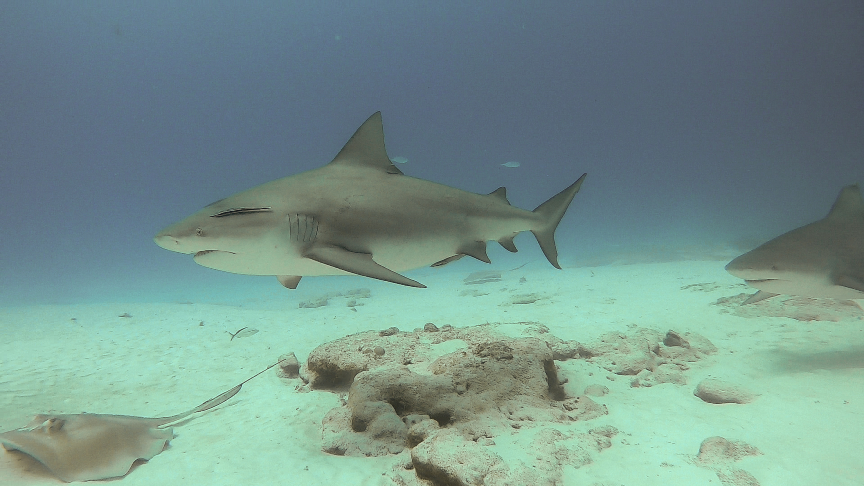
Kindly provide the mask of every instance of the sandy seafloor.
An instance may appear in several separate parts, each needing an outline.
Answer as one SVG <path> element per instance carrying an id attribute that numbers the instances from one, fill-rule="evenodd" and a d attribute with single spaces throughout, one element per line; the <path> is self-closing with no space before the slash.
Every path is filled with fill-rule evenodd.
<path id="1" fill-rule="evenodd" d="M 723 270 L 724 261 L 685 261 L 679 262 L 552 269 L 545 261 L 502 273 L 502 281 L 470 286 L 481 296 L 459 295 L 468 288 L 462 279 L 477 268 L 450 265 L 445 273 L 429 269 L 409 274 L 430 288 L 413 289 L 351 277 L 326 277 L 335 289 L 369 288 L 372 295 L 353 311 L 340 297 L 319 308 L 299 308 L 297 303 L 323 293 L 321 285 L 311 285 L 241 305 L 208 305 L 192 303 L 37 306 L 0 309 L 0 431 L 25 426 L 35 413 L 107 413 L 156 417 L 182 412 L 231 387 L 291 351 L 303 362 L 317 345 L 360 331 L 397 327 L 406 332 L 430 323 L 460 327 L 487 323 L 540 322 L 561 339 L 589 342 L 608 332 L 626 332 L 634 326 L 702 334 L 719 349 L 686 372 L 687 383 L 631 387 L 632 376 L 618 376 L 580 358 L 556 363 L 572 384 L 608 386 L 609 394 L 591 398 L 607 406 L 609 414 L 589 421 L 541 426 L 582 431 L 607 424 L 619 429 L 610 448 L 591 454 L 591 464 L 561 467 L 560 482 L 566 485 L 724 485 L 716 470 L 693 463 L 702 441 L 715 435 L 750 445 L 762 454 L 745 456 L 726 466 L 726 484 L 750 484 L 748 476 L 762 485 L 864 485 L 864 321 L 857 307 L 836 322 L 784 317 L 741 317 L 714 302 L 751 290 Z M 323 416 L 341 403 L 338 394 L 326 391 L 298 392 L 299 380 L 280 379 L 275 368 L 250 382 L 232 400 L 177 427 L 169 448 L 113 485 L 391 485 L 406 476 L 404 455 L 372 458 L 332 456 L 321 451 Z M 60 482 L 20 453 L 1 452 L 0 484 L 42 485 Z M 730 381 L 759 395 L 751 403 L 714 405 L 694 397 L 695 384 L 708 377 Z M 530 457 L 530 425 L 498 439 L 490 448 L 511 463 Z M 256 335 L 231 340 L 227 333 L 247 326 L 260 330 Z M 513 296 L 528 293 L 540 298 L 532 304 L 512 304 Z"/>

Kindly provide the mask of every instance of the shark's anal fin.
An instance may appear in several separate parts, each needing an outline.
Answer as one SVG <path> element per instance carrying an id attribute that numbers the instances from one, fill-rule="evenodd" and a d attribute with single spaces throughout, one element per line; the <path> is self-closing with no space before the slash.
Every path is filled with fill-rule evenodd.
<path id="1" fill-rule="evenodd" d="M 514 243 L 514 239 L 515 235 L 508 236 L 502 237 L 497 240 L 500 245 L 507 250 L 514 253 L 518 251 Z"/>
<path id="2" fill-rule="evenodd" d="M 280 283 L 285 287 L 289 289 L 296 289 L 302 277 L 300 276 L 296 276 L 280 275 L 276 277 Z"/>
<path id="3" fill-rule="evenodd" d="M 314 245 L 304 252 L 305 257 L 323 264 L 355 274 L 412 287 L 425 288 L 425 285 L 408 278 L 380 265 L 373 260 L 371 255 L 366 253 L 356 253 L 340 247 L 327 245 Z"/>
<path id="4" fill-rule="evenodd" d="M 751 304 L 777 296 L 778 294 L 763 291 L 759 290 L 744 301 L 741 305 L 747 305 Z"/>

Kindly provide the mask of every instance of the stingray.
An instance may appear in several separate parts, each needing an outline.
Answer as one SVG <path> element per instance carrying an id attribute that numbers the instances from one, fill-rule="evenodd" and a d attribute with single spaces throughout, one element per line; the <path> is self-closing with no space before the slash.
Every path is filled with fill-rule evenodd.
<path id="1" fill-rule="evenodd" d="M 744 279 L 747 284 L 760 290 L 742 304 L 750 304 L 781 294 L 818 298 L 847 299 L 864 299 L 864 202 L 858 184 L 852 184 L 842 189 L 830 211 L 825 218 L 785 233 L 734 259 L 726 266 L 726 270 L 734 276 Z"/>
<path id="2" fill-rule="evenodd" d="M 0 434 L 0 442 L 6 450 L 17 450 L 33 457 L 60 479 L 67 482 L 105 479 L 125 476 L 136 461 L 150 459 L 164 450 L 174 435 L 171 426 L 193 414 L 208 410 L 221 404 L 237 394 L 245 383 L 279 363 L 274 363 L 238 385 L 190 410 L 173 416 L 157 418 L 88 413 L 59 415 L 47 414 L 38 414 L 27 426 Z"/>

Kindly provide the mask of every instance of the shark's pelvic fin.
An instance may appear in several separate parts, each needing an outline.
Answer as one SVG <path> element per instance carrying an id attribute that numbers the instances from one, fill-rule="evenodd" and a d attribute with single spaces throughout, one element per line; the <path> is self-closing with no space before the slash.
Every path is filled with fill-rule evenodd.
<path id="1" fill-rule="evenodd" d="M 491 263 L 487 253 L 487 246 L 485 241 L 470 241 L 461 245 L 458 250 L 458 254 L 464 254 L 486 263 Z"/>
<path id="2" fill-rule="evenodd" d="M 448 264 L 458 260 L 465 256 L 464 254 L 457 254 L 434 263 L 429 266 L 434 267 L 440 267 Z"/>
<path id="3" fill-rule="evenodd" d="M 385 146 L 381 112 L 379 111 L 370 116 L 356 131 L 330 164 L 344 164 L 363 165 L 381 170 L 391 174 L 399 175 L 403 174 L 388 157 Z"/>
<path id="4" fill-rule="evenodd" d="M 300 276 L 296 276 L 280 275 L 276 277 L 280 283 L 286 288 L 291 289 L 296 289 L 302 277 Z"/>
<path id="5" fill-rule="evenodd" d="M 557 250 L 554 238 L 554 234 L 557 227 L 574 197 L 579 190 L 587 174 L 583 174 L 580 178 L 571 185 L 536 208 L 534 212 L 542 217 L 542 223 L 535 228 L 531 229 L 536 238 L 541 249 L 549 262 L 555 267 L 561 269 L 557 259 Z"/>
<path id="6" fill-rule="evenodd" d="M 375 262 L 370 254 L 352 252 L 341 247 L 326 245 L 314 245 L 303 253 L 305 257 L 326 265 L 359 275 L 413 287 L 426 288 L 425 285 L 399 274 Z"/>

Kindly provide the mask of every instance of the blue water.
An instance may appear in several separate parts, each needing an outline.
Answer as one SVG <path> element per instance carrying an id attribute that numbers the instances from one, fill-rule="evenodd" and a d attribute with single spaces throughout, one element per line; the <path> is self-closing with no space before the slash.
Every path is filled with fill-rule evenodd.
<path id="1" fill-rule="evenodd" d="M 856 1 L 677 2 L 219 2 L 5 2 L 0 15 L 0 306 L 77 302 L 223 300 L 284 292 L 272 278 L 229 275 L 197 266 L 188 256 L 166 252 L 150 240 L 158 230 L 218 199 L 249 187 L 328 163 L 369 114 L 382 110 L 388 152 L 410 160 L 399 168 L 410 175 L 484 194 L 505 185 L 512 204 L 531 209 L 587 171 L 589 176 L 557 233 L 563 264 L 579 264 L 579 258 L 635 248 L 715 247 L 762 240 L 824 216 L 842 186 L 864 180 L 864 4 Z M 492 254 L 516 265 L 540 257 L 532 237 L 517 240 L 523 255 Z"/>

